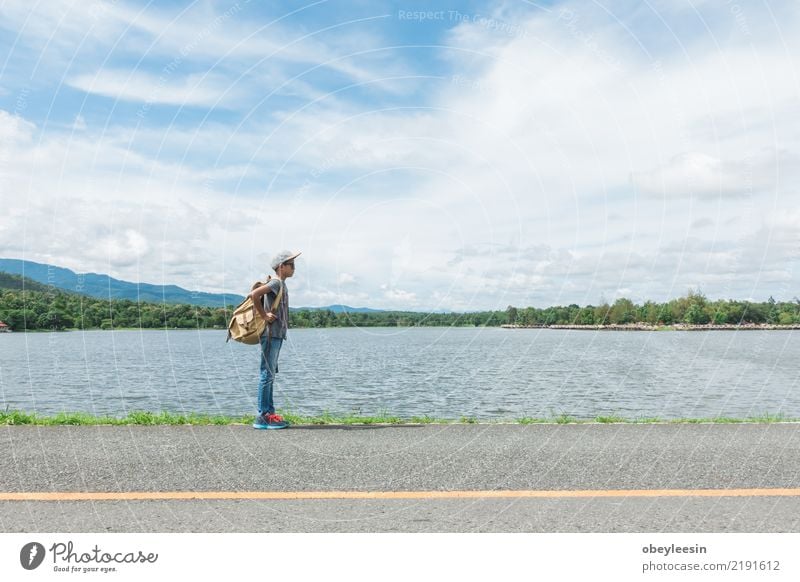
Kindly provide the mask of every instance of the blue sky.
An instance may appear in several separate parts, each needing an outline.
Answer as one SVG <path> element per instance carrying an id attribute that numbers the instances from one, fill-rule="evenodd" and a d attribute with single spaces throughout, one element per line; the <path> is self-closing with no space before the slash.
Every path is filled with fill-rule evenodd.
<path id="1" fill-rule="evenodd" d="M 285 247 L 304 251 L 291 287 L 294 305 L 346 304 L 382 308 L 474 310 L 518 305 L 585 304 L 618 297 L 664 300 L 698 288 L 712 298 L 791 299 L 798 290 L 800 139 L 800 73 L 798 69 L 800 8 L 793 2 L 630 1 L 600 2 L 317 2 L 313 3 L 56 1 L 46 3 L 4 2 L 0 9 L 0 111 L 0 194 L 6 214 L 0 226 L 0 254 L 151 283 L 174 283 L 193 290 L 242 292 L 266 272 L 270 256 Z"/>

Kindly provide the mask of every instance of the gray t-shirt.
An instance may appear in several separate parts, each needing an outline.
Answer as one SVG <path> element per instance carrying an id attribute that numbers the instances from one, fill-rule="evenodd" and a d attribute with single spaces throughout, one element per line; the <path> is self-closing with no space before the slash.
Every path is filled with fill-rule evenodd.
<path id="1" fill-rule="evenodd" d="M 284 282 L 283 287 L 283 293 L 279 304 L 275 312 L 277 319 L 269 325 L 271 337 L 285 339 L 288 331 L 288 290 Z M 262 298 L 265 311 L 270 311 L 280 289 L 282 281 L 276 277 L 266 283 L 270 289 Z"/>

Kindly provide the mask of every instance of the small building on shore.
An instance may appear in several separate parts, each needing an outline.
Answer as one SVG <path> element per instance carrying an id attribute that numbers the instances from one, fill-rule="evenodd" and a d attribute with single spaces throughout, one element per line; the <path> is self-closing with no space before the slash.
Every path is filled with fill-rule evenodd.
<path id="1" fill-rule="evenodd" d="M 11 328 L 5 323 L 1 321 L 0 322 L 0 333 L 5 332 L 11 332 Z"/>

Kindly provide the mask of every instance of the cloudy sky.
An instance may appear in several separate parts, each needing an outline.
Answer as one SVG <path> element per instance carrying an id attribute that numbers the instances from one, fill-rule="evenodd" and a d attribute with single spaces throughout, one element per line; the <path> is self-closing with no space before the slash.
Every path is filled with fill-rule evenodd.
<path id="1" fill-rule="evenodd" d="M 662 301 L 698 288 L 711 298 L 789 299 L 800 294 L 800 8 L 795 0 L 640 0 L 560 2 L 236 2 L 144 3 L 94 0 L 2 1 L 0 9 L 0 254 L 143 282 L 176 284 L 192 290 L 242 292 L 268 271 L 269 258 L 283 248 L 303 250 L 291 288 L 293 305 L 319 306 L 338 303 L 379 308 L 476 310 L 514 305 L 595 304 L 621 296 Z"/>

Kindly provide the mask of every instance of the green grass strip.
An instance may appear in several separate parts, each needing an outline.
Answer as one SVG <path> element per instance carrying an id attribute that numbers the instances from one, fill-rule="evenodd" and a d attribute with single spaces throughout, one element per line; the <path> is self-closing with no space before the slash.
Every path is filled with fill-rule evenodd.
<path id="1" fill-rule="evenodd" d="M 756 416 L 741 418 L 719 417 L 663 419 L 656 417 L 628 418 L 614 415 L 580 419 L 563 413 L 549 417 L 525 417 L 513 419 L 481 420 L 474 417 L 463 416 L 458 419 L 446 419 L 423 416 L 403 418 L 383 412 L 376 416 L 363 416 L 356 413 L 337 415 L 326 412 L 318 416 L 302 416 L 285 411 L 284 416 L 292 425 L 306 426 L 315 425 L 378 425 L 431 424 L 517 424 L 521 425 L 538 424 L 732 424 L 754 423 L 761 424 L 800 422 L 800 418 L 791 418 L 780 414 L 766 413 Z M 71 426 L 122 425 L 160 426 L 251 425 L 255 416 L 234 417 L 222 415 L 157 413 L 145 411 L 134 411 L 124 417 L 98 416 L 85 413 L 60 413 L 53 416 L 40 416 L 34 413 L 8 410 L 0 413 L 0 425 Z"/>

